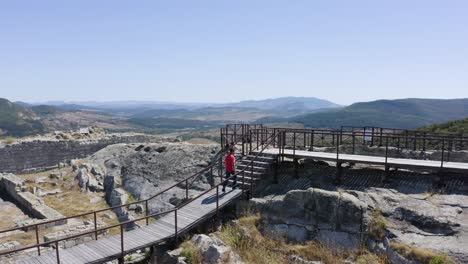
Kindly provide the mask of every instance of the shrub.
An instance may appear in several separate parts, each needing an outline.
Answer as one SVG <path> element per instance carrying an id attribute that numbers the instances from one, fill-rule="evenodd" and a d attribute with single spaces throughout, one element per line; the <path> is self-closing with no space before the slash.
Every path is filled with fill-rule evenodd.
<path id="1" fill-rule="evenodd" d="M 430 264 L 455 264 L 455 262 L 450 258 L 446 255 L 438 255 L 434 257 L 433 257 L 429 263 Z"/>
<path id="2" fill-rule="evenodd" d="M 12 143 L 16 142 L 16 138 L 12 137 L 7 137 L 4 139 L 4 143 L 8 145 L 10 144 L 14 144 Z"/>
<path id="3" fill-rule="evenodd" d="M 181 245 L 182 249 L 180 256 L 185 257 L 185 261 L 189 264 L 202 264 L 202 258 L 200 250 L 193 242 L 189 241 L 186 241 Z"/>

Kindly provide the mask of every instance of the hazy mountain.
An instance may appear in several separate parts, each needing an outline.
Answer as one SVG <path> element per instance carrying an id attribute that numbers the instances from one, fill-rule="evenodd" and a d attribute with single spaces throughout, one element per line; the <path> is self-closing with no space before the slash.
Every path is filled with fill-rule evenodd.
<path id="1" fill-rule="evenodd" d="M 214 111 L 218 108 L 223 112 L 226 108 L 237 109 L 248 108 L 248 110 L 256 109 L 261 111 L 265 115 L 269 115 L 292 116 L 315 111 L 319 109 L 335 108 L 340 106 L 329 101 L 311 97 L 283 97 L 274 99 L 242 101 L 235 103 L 187 103 L 169 102 L 147 101 L 126 101 L 104 102 L 94 102 L 90 101 L 76 102 L 52 101 L 41 104 L 52 105 L 64 110 L 85 110 L 100 111 L 122 116 L 146 116 L 151 112 L 157 116 L 167 113 L 179 113 L 199 110 L 199 112 Z M 201 114 L 191 113 L 186 115 L 198 116 Z M 31 105 L 38 105 L 38 103 L 31 103 Z M 180 116 L 183 118 L 187 118 L 187 116 Z"/>
<path id="2" fill-rule="evenodd" d="M 45 132 L 46 129 L 37 114 L 32 111 L 32 110 L 18 104 L 13 103 L 6 99 L 0 98 L 0 135 L 22 136 Z"/>
<path id="3" fill-rule="evenodd" d="M 343 125 L 374 126 L 404 128 L 416 128 L 429 125 L 435 123 L 446 122 L 452 120 L 468 117 L 468 99 L 453 99 L 449 100 L 437 99 L 412 99 L 386 100 L 381 100 L 369 102 L 357 103 L 336 111 L 308 114 L 294 118 L 290 120 L 301 122 L 310 127 L 324 127 L 337 128 Z"/>
<path id="4" fill-rule="evenodd" d="M 226 106 L 239 107 L 248 107 L 261 109 L 266 110 L 275 110 L 279 109 L 290 112 L 296 112 L 300 113 L 318 109 L 335 108 L 343 107 L 342 106 L 329 101 L 312 97 L 283 97 L 279 98 L 260 100 L 254 100 L 242 101 L 238 103 L 225 104 Z"/>

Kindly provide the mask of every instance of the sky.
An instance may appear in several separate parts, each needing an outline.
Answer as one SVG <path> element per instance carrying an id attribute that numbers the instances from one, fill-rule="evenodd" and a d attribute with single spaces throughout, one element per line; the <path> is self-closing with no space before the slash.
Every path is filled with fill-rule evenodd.
<path id="1" fill-rule="evenodd" d="M 243 100 L 295 96 L 318 97 L 342 104 L 380 99 L 411 98 L 468 98 L 468 0 L 432 0 L 352 0 L 306 0 L 262 1 L 258 0 L 138 1 L 103 0 L 47 1 L 0 0 L 0 96 L 15 101 L 37 102 L 54 100 L 75 101 L 104 101 L 127 100 L 192 102 L 233 102 Z"/>

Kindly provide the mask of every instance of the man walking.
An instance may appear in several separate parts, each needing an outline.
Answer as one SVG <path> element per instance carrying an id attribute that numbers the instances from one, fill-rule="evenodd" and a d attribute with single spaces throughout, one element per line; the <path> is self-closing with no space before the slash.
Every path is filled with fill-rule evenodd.
<path id="1" fill-rule="evenodd" d="M 232 175 L 234 181 L 232 186 L 233 188 L 234 189 L 237 183 L 237 178 L 235 170 L 235 165 L 236 159 L 234 153 L 235 152 L 233 148 L 230 148 L 229 153 L 225 158 L 226 172 L 225 179 L 226 179 L 223 184 L 222 192 L 225 192 L 225 188 L 228 182 L 228 179 L 230 179 Z"/>

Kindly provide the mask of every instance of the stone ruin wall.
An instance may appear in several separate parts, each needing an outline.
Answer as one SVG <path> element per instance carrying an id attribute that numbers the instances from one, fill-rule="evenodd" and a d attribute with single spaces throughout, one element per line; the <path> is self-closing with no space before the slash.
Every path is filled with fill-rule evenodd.
<path id="1" fill-rule="evenodd" d="M 157 142 L 159 138 L 149 135 L 138 134 L 122 135 L 116 135 L 110 135 L 100 139 L 90 140 L 39 140 L 19 142 L 11 145 L 0 146 L 0 172 L 7 173 L 24 173 L 56 167 L 59 163 L 68 161 L 72 159 L 83 158 L 96 152 L 109 145 L 123 143 Z"/>

